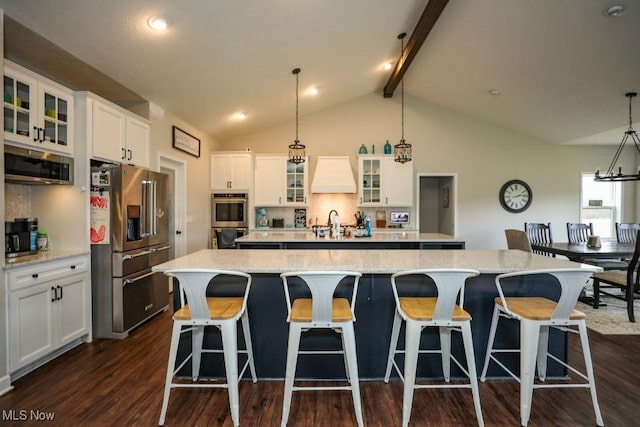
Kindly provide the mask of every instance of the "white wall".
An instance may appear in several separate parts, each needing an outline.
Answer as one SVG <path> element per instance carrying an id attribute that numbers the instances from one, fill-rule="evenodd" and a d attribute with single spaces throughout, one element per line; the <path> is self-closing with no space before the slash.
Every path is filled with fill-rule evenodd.
<path id="1" fill-rule="evenodd" d="M 558 146 L 441 107 L 405 94 L 405 138 L 413 145 L 414 173 L 458 173 L 457 216 L 457 236 L 466 240 L 468 249 L 487 248 L 491 249 L 506 248 L 504 228 L 522 229 L 524 222 L 553 222 L 554 238 L 559 241 L 566 240 L 565 223 L 579 221 L 580 174 L 584 171 L 592 171 L 598 166 L 605 169 L 615 152 L 616 146 Z M 384 99 L 381 94 L 373 93 L 326 110 L 300 117 L 299 137 L 310 155 L 311 177 L 315 168 L 315 158 L 320 155 L 350 155 L 353 170 L 357 171 L 357 154 L 360 144 L 376 144 L 376 152 L 381 151 L 386 139 L 395 144 L 400 138 L 400 98 Z M 244 137 L 220 141 L 219 150 L 250 149 L 256 153 L 283 153 L 295 135 L 294 120 L 286 124 Z M 502 209 L 498 201 L 498 191 L 506 180 L 518 178 L 530 183 L 533 193 L 533 202 L 528 210 L 520 214 L 509 213 Z M 637 221 L 639 212 L 636 183 L 624 183 L 626 208 L 622 218 L 626 221 Z M 631 146 L 622 157 L 622 165 L 625 170 L 635 170 L 637 160 Z"/>
<path id="2" fill-rule="evenodd" d="M 151 115 L 151 162 L 150 169 L 159 170 L 158 159 L 158 151 L 171 157 L 179 159 L 186 163 L 187 204 L 187 253 L 207 248 L 210 225 L 210 181 L 209 177 L 210 163 L 210 152 L 218 150 L 216 141 L 168 111 L 161 117 Z M 174 125 L 201 140 L 200 158 L 196 158 L 172 147 L 172 129 Z"/>

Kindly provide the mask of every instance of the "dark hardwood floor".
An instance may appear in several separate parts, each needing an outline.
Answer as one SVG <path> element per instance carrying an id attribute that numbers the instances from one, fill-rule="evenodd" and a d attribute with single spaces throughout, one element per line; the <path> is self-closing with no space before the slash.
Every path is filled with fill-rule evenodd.
<path id="1" fill-rule="evenodd" d="M 9 425 L 9 410 L 17 417 L 23 409 L 30 419 L 32 411 L 55 414 L 54 421 L 46 424 L 91 426 L 96 425 L 156 426 L 160 412 L 171 328 L 170 312 L 165 312 L 136 330 L 125 340 L 98 340 L 78 347 L 15 382 L 14 389 L 0 398 L 0 425 Z M 637 367 L 640 350 L 640 336 L 605 336 L 589 330 L 600 406 L 606 426 L 640 426 L 640 372 Z M 594 426 L 595 422 L 589 392 L 585 389 L 549 389 L 535 391 L 530 426 Z M 476 426 L 470 390 L 420 390 L 415 393 L 411 422 L 416 426 Z M 187 390 L 172 391 L 166 425 L 187 425 L 232 426 L 226 390 Z M 356 426 L 350 392 L 306 392 L 294 393 L 289 426 Z M 260 381 L 256 384 L 244 380 L 240 386 L 240 418 L 242 426 L 279 426 L 284 385 L 282 381 Z M 364 381 L 360 383 L 365 425 L 385 427 L 401 425 L 402 382 Z M 480 384 L 480 394 L 485 424 L 489 426 L 519 426 L 519 387 L 515 381 L 494 381 Z M 581 359 L 578 338 L 570 338 L 570 360 Z M 18 425 L 42 425 L 43 421 L 29 419 L 13 423 Z"/>

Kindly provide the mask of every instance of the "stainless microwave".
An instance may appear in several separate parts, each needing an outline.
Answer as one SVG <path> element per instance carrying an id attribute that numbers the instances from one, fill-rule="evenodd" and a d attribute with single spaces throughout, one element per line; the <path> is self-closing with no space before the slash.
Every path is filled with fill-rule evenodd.
<path id="1" fill-rule="evenodd" d="M 5 144 L 4 152 L 5 182 L 28 184 L 65 184 L 69 185 L 73 184 L 73 159 L 65 156 L 29 149 L 21 148 Z"/>
<path id="2" fill-rule="evenodd" d="M 248 195 L 245 193 L 214 193 L 211 197 L 211 227 L 216 228 L 246 228 L 248 225 Z"/>

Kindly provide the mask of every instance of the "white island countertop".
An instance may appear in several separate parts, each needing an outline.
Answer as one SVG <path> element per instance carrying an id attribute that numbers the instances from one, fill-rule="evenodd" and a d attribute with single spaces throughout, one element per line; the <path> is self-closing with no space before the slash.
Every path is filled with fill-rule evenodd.
<path id="1" fill-rule="evenodd" d="M 327 235 L 323 237 L 317 237 L 312 230 L 300 231 L 253 231 L 244 236 L 238 238 L 236 241 L 241 242 L 261 243 L 282 242 L 311 242 L 324 243 L 345 241 L 352 242 L 394 242 L 398 241 L 413 242 L 465 242 L 451 235 L 438 233 L 420 233 L 416 231 L 396 231 L 386 230 L 382 231 L 374 229 L 371 237 L 345 237 L 342 235 L 338 237 L 331 237 Z"/>
<path id="2" fill-rule="evenodd" d="M 390 250 L 306 249 L 279 250 L 275 249 L 251 249 L 235 250 L 209 249 L 196 252 L 153 267 L 153 271 L 162 271 L 181 268 L 205 268 L 268 274 L 296 271 L 327 270 L 331 271 L 344 270 L 357 271 L 367 274 L 392 274 L 396 272 L 415 269 L 440 268 L 454 268 L 475 269 L 481 273 L 494 274 L 515 271 L 581 267 L 588 270 L 601 271 L 599 267 L 538 255 L 517 250 Z"/>

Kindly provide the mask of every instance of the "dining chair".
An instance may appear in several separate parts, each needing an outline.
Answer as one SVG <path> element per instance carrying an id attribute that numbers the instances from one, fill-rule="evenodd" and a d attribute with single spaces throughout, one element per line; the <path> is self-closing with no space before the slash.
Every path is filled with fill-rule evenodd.
<path id="1" fill-rule="evenodd" d="M 626 301 L 628 316 L 630 322 L 635 322 L 634 309 L 635 294 L 640 294 L 640 230 L 637 230 L 635 240 L 635 249 L 626 271 L 606 271 L 593 274 L 593 288 L 594 292 L 593 307 L 597 309 L 600 305 L 599 298 L 601 293 Z M 612 292 L 605 290 L 611 288 L 623 290 L 622 296 L 618 293 Z"/>
<path id="2" fill-rule="evenodd" d="M 529 423 L 534 389 L 556 388 L 586 388 L 590 390 L 597 426 L 604 425 L 597 398 L 593 368 L 584 313 L 575 310 L 576 303 L 585 283 L 598 268 L 574 268 L 535 270 L 506 273 L 496 276 L 495 282 L 498 293 L 495 302 L 484 365 L 480 379 L 483 383 L 486 379 L 489 365 L 492 361 L 520 383 L 520 422 L 523 427 Z M 583 372 L 579 370 L 580 365 L 572 366 L 562 360 L 562 355 L 556 355 L 549 352 L 548 344 L 550 329 L 579 334 L 584 359 Z M 520 331 L 519 348 L 494 348 L 495 337 L 498 331 L 498 323 L 501 318 L 519 321 Z M 553 384 L 546 383 L 548 358 L 574 373 L 564 381 L 554 379 Z M 556 301 L 540 296 L 517 297 L 526 285 L 527 292 L 542 291 L 551 287 L 557 290 L 559 284 L 559 297 Z M 515 373 L 504 363 L 507 357 L 514 352 L 520 355 L 519 375 Z M 535 287 L 521 279 L 527 276 L 536 278 Z"/>
<path id="3" fill-rule="evenodd" d="M 551 223 L 543 224 L 545 223 L 528 223 L 524 222 L 524 230 L 526 233 L 529 240 L 530 244 L 544 244 L 553 243 L 552 232 L 551 227 Z M 549 256 L 555 257 L 555 254 L 551 254 L 545 251 L 533 250 L 533 253 Z"/>
<path id="4" fill-rule="evenodd" d="M 593 223 L 573 223 L 567 222 L 567 231 L 568 239 L 570 244 L 586 244 L 591 236 L 593 235 Z M 586 263 L 599 266 L 606 270 L 625 270 L 629 266 L 625 261 L 617 259 L 602 259 L 590 258 L 583 261 Z"/>
<path id="5" fill-rule="evenodd" d="M 389 349 L 387 365 L 384 381 L 388 382 L 393 366 L 403 382 L 403 427 L 408 426 L 410 420 L 414 390 L 428 388 L 471 388 L 478 426 L 484 425 L 481 409 L 471 329 L 471 315 L 463 309 L 465 283 L 468 278 L 477 276 L 479 272 L 474 270 L 458 269 L 426 269 L 399 272 L 390 276 L 396 307 Z M 416 384 L 416 373 L 419 354 L 441 354 L 444 384 L 438 384 L 431 381 L 427 384 Z M 440 336 L 440 349 L 420 350 L 421 333 L 427 328 L 437 328 Z M 460 363 L 451 350 L 452 331 L 461 334 L 466 360 L 466 367 Z M 469 379 L 468 383 L 450 382 L 450 373 L 452 360 Z M 398 350 L 397 347 L 402 321 L 405 321 L 405 350 Z M 400 370 L 395 359 L 397 354 L 404 354 L 404 372 Z M 434 296 L 414 296 L 418 287 L 428 292 L 430 287 Z M 398 292 L 398 284 L 403 287 L 405 292 Z M 407 288 L 411 288 L 411 296 L 407 296 Z"/>
<path id="6" fill-rule="evenodd" d="M 632 223 L 619 223 L 615 222 L 617 242 L 622 243 L 635 243 L 637 231 L 640 230 L 640 224 Z"/>
<path id="7" fill-rule="evenodd" d="M 507 242 L 508 249 L 514 249 L 521 250 L 527 252 L 532 252 L 531 245 L 527 235 L 524 231 L 513 229 L 506 229 L 505 234 Z"/>
<path id="8" fill-rule="evenodd" d="M 287 272 L 280 275 L 283 283 L 288 313 L 289 333 L 286 362 L 285 385 L 281 426 L 285 427 L 288 421 L 293 391 L 351 390 L 357 423 L 359 427 L 364 425 L 361 405 L 354 325 L 355 319 L 355 305 L 359 279 L 363 275 L 359 272 L 341 271 L 301 271 L 299 272 Z M 314 354 L 318 355 L 343 354 L 347 386 L 294 386 L 298 354 Z M 318 333 L 324 332 L 333 334 L 338 333 L 341 338 L 342 350 L 300 350 L 300 342 L 302 334 L 314 329 Z M 336 290 L 339 286 L 351 289 L 349 297 L 337 297 Z M 301 294 L 310 294 L 311 298 L 305 297 Z M 301 295 L 294 299 L 294 293 Z"/>
<path id="9" fill-rule="evenodd" d="M 257 381 L 252 348 L 248 316 L 246 306 L 251 283 L 251 276 L 246 273 L 211 269 L 172 269 L 164 273 L 179 280 L 181 308 L 173 314 L 173 327 L 166 376 L 164 394 L 159 425 L 163 425 L 165 421 L 171 388 L 228 388 L 232 421 L 234 426 L 239 426 L 239 397 L 238 382 L 249 366 L 253 383 Z M 226 383 L 214 382 L 200 378 L 200 364 L 203 353 L 223 353 L 226 376 Z M 205 327 L 215 326 L 221 331 L 222 349 L 203 348 Z M 191 333 L 191 353 L 177 368 L 175 365 L 181 334 Z M 192 383 L 187 383 L 181 378 L 178 382 L 174 382 L 178 373 L 190 360 Z M 237 350 L 237 324 L 239 319 L 241 321 L 246 350 Z M 232 293 L 237 296 L 207 296 L 209 288 L 216 289 L 217 287 L 224 288 L 226 293 Z M 246 354 L 247 360 L 238 374 L 238 357 L 240 353 Z"/>

